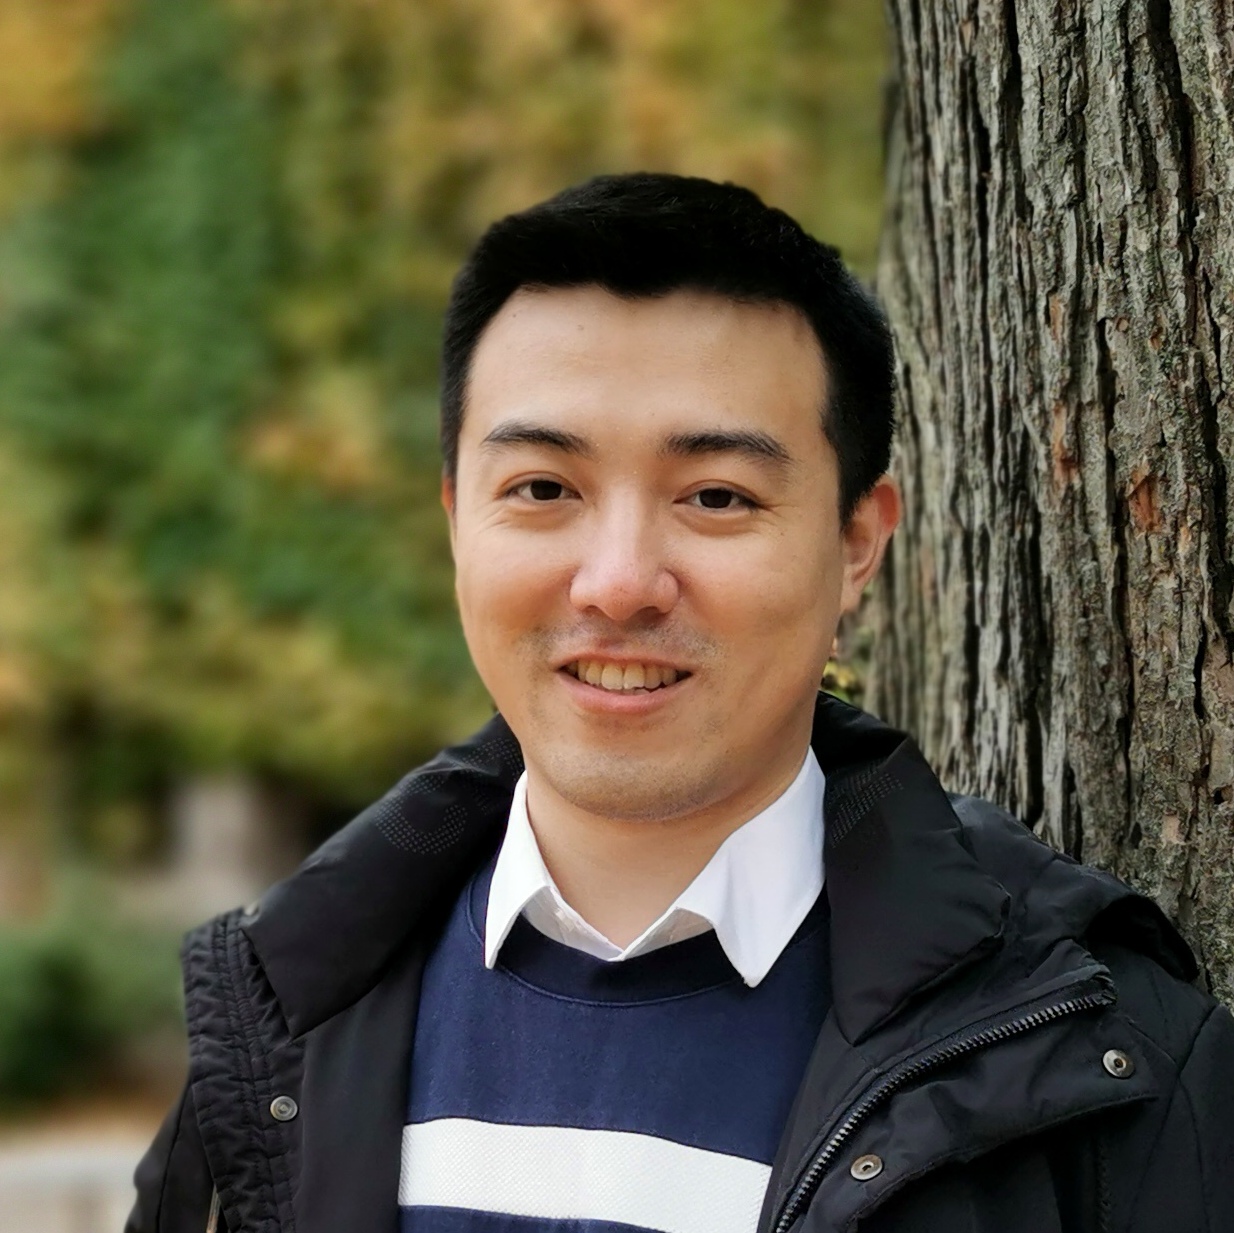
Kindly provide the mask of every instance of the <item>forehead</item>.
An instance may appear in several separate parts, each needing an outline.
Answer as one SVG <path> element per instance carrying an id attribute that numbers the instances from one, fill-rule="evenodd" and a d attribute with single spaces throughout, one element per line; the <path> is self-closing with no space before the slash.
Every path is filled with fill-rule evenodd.
<path id="1" fill-rule="evenodd" d="M 462 439 L 478 440 L 506 414 L 554 421 L 598 418 L 633 429 L 656 426 L 672 430 L 700 417 L 724 426 L 762 427 L 785 437 L 819 433 L 819 413 L 825 399 L 825 375 L 820 347 L 811 325 L 799 311 L 785 304 L 739 302 L 711 293 L 682 290 L 655 297 L 623 298 L 597 286 L 542 290 L 521 290 L 511 297 L 485 329 L 473 354 Z"/>

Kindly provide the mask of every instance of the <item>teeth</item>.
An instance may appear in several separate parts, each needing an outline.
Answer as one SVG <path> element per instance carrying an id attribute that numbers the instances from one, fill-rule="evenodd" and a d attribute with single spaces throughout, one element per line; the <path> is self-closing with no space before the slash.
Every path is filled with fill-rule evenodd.
<path id="1" fill-rule="evenodd" d="M 674 684 L 683 675 L 674 669 L 651 665 L 636 664 L 625 666 L 595 661 L 578 661 L 566 667 L 569 672 L 585 683 L 612 692 L 650 691 L 660 687 Z"/>

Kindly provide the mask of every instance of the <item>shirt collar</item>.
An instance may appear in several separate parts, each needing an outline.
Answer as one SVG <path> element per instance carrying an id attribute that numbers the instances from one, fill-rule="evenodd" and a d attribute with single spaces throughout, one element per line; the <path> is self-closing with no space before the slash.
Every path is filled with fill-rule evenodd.
<path id="1" fill-rule="evenodd" d="M 750 987 L 758 985 L 782 953 L 818 897 L 823 884 L 823 815 L 824 775 L 812 750 L 808 750 L 799 774 L 779 798 L 727 838 L 700 873 L 658 920 L 625 949 L 618 948 L 595 930 L 564 901 L 544 863 L 527 812 L 525 771 L 515 788 L 506 834 L 494 868 L 485 923 L 485 964 L 492 969 L 515 921 L 522 915 L 547 936 L 603 959 L 619 961 L 713 928 L 729 961 Z"/>

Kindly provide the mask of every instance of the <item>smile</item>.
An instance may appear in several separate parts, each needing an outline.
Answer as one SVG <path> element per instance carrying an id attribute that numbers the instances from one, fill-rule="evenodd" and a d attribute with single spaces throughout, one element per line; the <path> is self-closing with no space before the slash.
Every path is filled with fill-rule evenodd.
<path id="1" fill-rule="evenodd" d="M 689 676 L 688 672 L 653 664 L 620 664 L 591 660 L 578 660 L 565 665 L 563 670 L 582 682 L 608 692 L 626 694 L 647 693 L 670 686 Z"/>

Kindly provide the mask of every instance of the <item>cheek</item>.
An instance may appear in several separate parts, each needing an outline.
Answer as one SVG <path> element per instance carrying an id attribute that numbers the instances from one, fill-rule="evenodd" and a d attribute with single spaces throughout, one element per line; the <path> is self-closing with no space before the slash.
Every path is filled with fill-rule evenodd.
<path id="1" fill-rule="evenodd" d="M 813 698 L 831 649 L 837 622 L 842 571 L 837 554 L 801 536 L 790 551 L 783 544 L 744 556 L 744 560 L 714 561 L 704 584 L 705 598 L 699 597 L 702 622 L 713 630 L 726 652 L 728 686 L 743 699 L 742 707 L 752 726 L 759 727 L 781 714 L 788 699 Z"/>
<path id="2" fill-rule="evenodd" d="M 721 546 L 694 562 L 695 592 L 706 597 L 707 606 L 721 623 L 749 628 L 752 632 L 776 638 L 786 624 L 795 631 L 821 617 L 837 603 L 843 573 L 838 553 L 814 538 L 782 536 L 773 540 L 753 542 L 745 551 L 736 551 L 734 545 Z"/>
<path id="3" fill-rule="evenodd" d="M 498 709 L 506 711 L 520 692 L 511 685 L 511 672 L 515 665 L 509 648 L 514 639 L 510 630 L 519 596 L 510 568 L 494 568 L 486 563 L 484 556 L 456 551 L 456 569 L 455 588 L 464 636 L 475 668 Z"/>
<path id="4" fill-rule="evenodd" d="M 562 569 L 539 545 L 522 545 L 508 541 L 500 543 L 489 542 L 461 543 L 456 546 L 455 588 L 464 629 L 474 655 L 486 646 L 504 646 L 549 621 L 556 609 L 554 597 L 563 592 Z"/>

